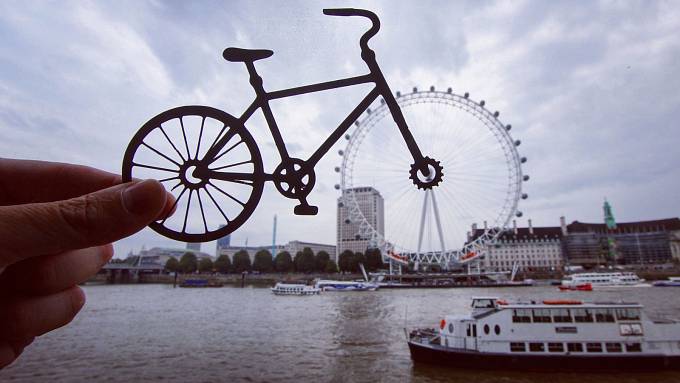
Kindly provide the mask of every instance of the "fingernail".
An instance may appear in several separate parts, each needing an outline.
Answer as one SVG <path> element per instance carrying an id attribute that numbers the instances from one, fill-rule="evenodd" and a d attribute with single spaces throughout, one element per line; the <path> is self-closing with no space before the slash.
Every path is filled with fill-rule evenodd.
<path id="1" fill-rule="evenodd" d="M 125 189 L 122 194 L 123 205 L 131 214 L 144 214 L 148 209 L 148 204 L 153 198 L 153 194 L 157 194 L 159 189 L 158 181 L 149 179 L 134 184 Z"/>
<path id="2" fill-rule="evenodd" d="M 86 299 L 85 295 L 83 290 L 77 287 L 76 287 L 71 295 L 71 300 L 72 308 L 74 312 L 74 314 L 76 313 L 84 306 Z"/>

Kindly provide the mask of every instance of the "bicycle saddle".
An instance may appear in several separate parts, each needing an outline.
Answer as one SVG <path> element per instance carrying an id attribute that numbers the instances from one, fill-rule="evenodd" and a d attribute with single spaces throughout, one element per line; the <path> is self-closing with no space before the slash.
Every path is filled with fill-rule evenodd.
<path id="1" fill-rule="evenodd" d="M 250 49 L 245 49 L 232 47 L 228 47 L 223 52 L 223 56 L 227 61 L 234 62 L 252 62 L 272 56 L 274 52 L 270 50 Z"/>

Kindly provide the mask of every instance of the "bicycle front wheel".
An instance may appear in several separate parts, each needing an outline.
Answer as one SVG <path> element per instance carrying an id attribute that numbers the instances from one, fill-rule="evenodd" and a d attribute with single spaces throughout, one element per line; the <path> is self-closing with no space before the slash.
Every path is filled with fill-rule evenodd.
<path id="1" fill-rule="evenodd" d="M 205 242 L 218 239 L 231 233 L 245 223 L 255 209 L 261 197 L 264 185 L 263 166 L 260 152 L 252 136 L 236 118 L 223 111 L 205 106 L 182 106 L 162 112 L 143 125 L 132 139 L 125 153 L 122 175 L 124 183 L 134 179 L 157 179 L 175 196 L 175 213 L 170 217 L 153 222 L 149 226 L 158 233 L 175 240 L 187 242 Z M 244 175 L 239 177 L 227 177 L 229 180 L 196 177 L 209 172 L 218 172 L 222 175 Z M 224 143 L 218 151 L 213 150 L 209 159 L 205 155 L 219 142 Z"/>

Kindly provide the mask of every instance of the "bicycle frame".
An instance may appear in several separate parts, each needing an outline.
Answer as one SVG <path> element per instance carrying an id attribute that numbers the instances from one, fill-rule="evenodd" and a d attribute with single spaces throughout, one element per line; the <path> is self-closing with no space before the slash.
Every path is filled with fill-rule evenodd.
<path id="1" fill-rule="evenodd" d="M 269 104 L 272 100 L 373 82 L 375 86 L 347 116 L 331 134 L 305 162 L 305 170 L 313 169 L 318 162 L 349 128 L 356 119 L 381 95 L 384 99 L 396 124 L 400 131 L 415 162 L 420 163 L 422 159 L 422 154 L 409 130 L 403 115 L 375 59 L 375 53 L 369 48 L 362 46 L 362 58 L 369 67 L 369 74 L 270 92 L 264 91 L 262 79 L 256 71 L 253 62 L 245 62 L 250 76 L 250 83 L 256 93 L 256 98 L 246 110 L 238 119 L 243 125 L 260 108 L 262 111 L 278 150 L 283 164 L 291 159 Z M 224 147 L 232 135 L 225 135 L 206 153 L 205 160 L 211 162 L 213 157 Z M 226 179 L 215 171 L 210 171 L 209 175 L 214 178 L 221 179 Z M 265 174 L 267 180 L 272 180 L 272 174 Z M 428 169 L 423 170 L 427 175 Z"/>

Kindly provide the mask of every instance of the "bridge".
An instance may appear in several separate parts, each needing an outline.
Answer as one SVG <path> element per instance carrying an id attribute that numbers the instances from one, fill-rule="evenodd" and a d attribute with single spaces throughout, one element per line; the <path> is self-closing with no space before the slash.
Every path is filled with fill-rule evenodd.
<path id="1" fill-rule="evenodd" d="M 121 283 L 125 283 L 142 282 L 144 275 L 156 275 L 161 274 L 164 269 L 163 265 L 155 264 L 144 264 L 134 265 L 126 263 L 107 263 L 99 272 L 98 274 L 100 281 L 102 276 L 105 276 L 105 282 L 110 284 Z"/>

